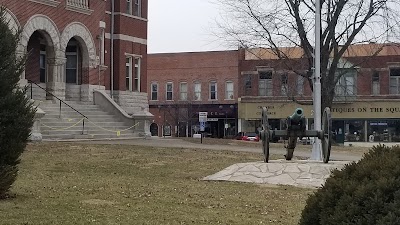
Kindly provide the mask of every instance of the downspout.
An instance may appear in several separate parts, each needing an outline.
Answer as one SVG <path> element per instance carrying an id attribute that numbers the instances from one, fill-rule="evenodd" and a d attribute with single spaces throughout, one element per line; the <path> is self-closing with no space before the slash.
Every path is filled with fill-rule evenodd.
<path id="1" fill-rule="evenodd" d="M 111 0 L 111 29 L 110 33 L 111 43 L 111 51 L 110 56 L 111 54 L 110 60 L 111 60 L 110 64 L 111 80 L 111 86 L 110 91 L 111 99 L 113 99 L 114 93 L 114 55 L 114 10 L 115 12 L 114 4 L 114 0 Z"/>

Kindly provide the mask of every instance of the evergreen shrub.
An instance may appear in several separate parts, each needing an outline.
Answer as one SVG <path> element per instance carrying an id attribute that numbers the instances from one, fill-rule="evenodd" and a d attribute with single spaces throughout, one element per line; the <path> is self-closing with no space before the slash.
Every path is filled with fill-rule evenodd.
<path id="1" fill-rule="evenodd" d="M 400 146 L 389 147 L 382 145 L 373 147 L 358 163 L 352 163 L 346 166 L 340 171 L 336 170 L 332 172 L 331 177 L 327 179 L 323 187 L 319 189 L 308 198 L 306 206 L 302 213 L 301 219 L 299 225 L 379 225 L 400 224 Z"/>
<path id="2" fill-rule="evenodd" d="M 16 52 L 18 41 L 19 33 L 14 34 L 9 28 L 5 15 L 5 9 L 0 6 L 0 199 L 5 198 L 9 196 L 9 190 L 16 179 L 18 171 L 18 165 L 20 161 L 20 156 L 25 149 L 31 130 L 33 123 L 35 112 L 29 100 L 26 96 L 26 90 L 19 87 L 20 76 L 25 68 L 25 58 L 17 56 Z"/>

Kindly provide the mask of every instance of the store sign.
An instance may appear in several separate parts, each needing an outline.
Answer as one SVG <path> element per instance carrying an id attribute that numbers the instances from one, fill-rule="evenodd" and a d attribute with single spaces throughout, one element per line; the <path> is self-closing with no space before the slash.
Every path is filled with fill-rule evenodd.
<path id="1" fill-rule="evenodd" d="M 364 102 L 356 102 L 345 104 L 336 104 L 331 108 L 332 118 L 355 119 L 359 119 L 376 118 L 381 119 L 400 118 L 400 107 L 394 107 L 395 102 L 376 102 L 366 101 Z M 239 103 L 239 118 L 252 119 L 260 119 L 261 115 L 262 107 L 267 107 L 267 114 L 269 119 L 283 119 L 292 114 L 297 107 L 303 108 L 305 118 L 313 118 L 313 105 L 301 105 L 291 102 L 289 103 Z"/>
<path id="2" fill-rule="evenodd" d="M 213 122 L 218 121 L 218 118 L 207 118 L 208 123 L 209 122 Z"/>
<path id="3" fill-rule="evenodd" d="M 208 112 L 199 112 L 199 122 L 207 122 L 207 118 Z"/>

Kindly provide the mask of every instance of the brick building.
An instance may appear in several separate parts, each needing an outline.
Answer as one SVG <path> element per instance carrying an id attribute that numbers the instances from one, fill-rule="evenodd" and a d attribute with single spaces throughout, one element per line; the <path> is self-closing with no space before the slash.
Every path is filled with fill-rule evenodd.
<path id="1" fill-rule="evenodd" d="M 21 85 L 26 85 L 31 81 L 37 83 L 32 89 L 32 97 L 37 100 L 43 100 L 53 98 L 49 93 L 53 94 L 62 100 L 84 102 L 93 102 L 93 90 L 102 90 L 112 97 L 128 114 L 137 115 L 143 118 L 149 118 L 147 96 L 147 21 L 148 5 L 147 0 L 124 1 L 80 0 L 0 0 L 0 5 L 6 8 L 6 17 L 12 29 L 21 31 L 18 53 L 23 54 L 29 53 L 25 71 L 21 79 Z M 48 94 L 40 88 L 47 90 Z"/>
<path id="2" fill-rule="evenodd" d="M 199 117 L 199 112 L 208 112 L 208 117 L 204 129 L 205 133 L 210 136 L 222 138 L 235 135 L 237 131 L 237 115 L 238 59 L 238 51 L 217 51 L 211 52 L 168 53 L 164 54 L 148 54 L 148 72 L 149 102 L 150 112 L 154 115 L 154 119 L 150 129 L 153 136 L 190 136 L 194 133 L 200 130 Z"/>
<path id="3" fill-rule="evenodd" d="M 199 125 L 198 112 L 208 112 L 208 119 L 205 132 L 215 137 L 221 137 L 233 135 L 238 131 L 257 132 L 261 129 L 261 106 L 267 106 L 269 113 L 269 123 L 272 129 L 284 129 L 285 120 L 288 115 L 292 114 L 295 108 L 302 107 L 307 118 L 308 128 L 313 130 L 312 101 L 312 93 L 309 80 L 295 74 L 292 69 L 298 72 L 307 73 L 305 64 L 300 49 L 292 49 L 292 58 L 288 60 L 280 60 L 264 49 L 240 49 L 236 51 L 156 54 L 149 55 L 148 79 L 150 112 L 155 115 L 152 127 L 153 135 L 169 135 L 190 136 L 190 126 L 195 131 Z M 375 57 L 370 54 L 383 46 L 374 44 L 352 46 L 340 62 L 338 72 L 345 74 L 338 82 L 335 89 L 335 96 L 332 108 L 333 130 L 335 140 L 339 142 L 348 141 L 370 141 L 381 142 L 400 141 L 400 48 L 396 45 L 386 45 Z M 216 98 L 211 100 L 213 90 L 218 93 Z M 233 91 L 233 99 L 226 96 L 229 91 Z M 162 127 L 168 127 L 166 134 L 162 132 Z M 232 81 L 232 88 L 227 88 Z M 228 130 L 224 130 L 227 123 Z"/>
<path id="4" fill-rule="evenodd" d="M 335 97 L 331 110 L 332 114 L 334 139 L 339 142 L 348 141 L 374 141 L 378 142 L 387 141 L 400 141 L 400 50 L 397 45 L 384 46 L 377 56 L 369 56 L 383 46 L 374 44 L 353 46 L 343 58 L 340 63 L 338 71 L 344 74 L 337 84 L 335 90 Z M 261 126 L 261 107 L 265 105 L 268 109 L 269 123 L 272 129 L 283 129 L 286 117 L 292 114 L 295 108 L 302 107 L 308 120 L 308 128 L 313 128 L 311 87 L 308 81 L 288 70 L 288 66 L 307 73 L 299 53 L 290 60 L 279 60 L 273 55 L 264 50 L 257 49 L 247 50 L 241 49 L 239 68 L 240 72 L 239 80 L 238 129 L 242 131 L 258 131 Z"/>

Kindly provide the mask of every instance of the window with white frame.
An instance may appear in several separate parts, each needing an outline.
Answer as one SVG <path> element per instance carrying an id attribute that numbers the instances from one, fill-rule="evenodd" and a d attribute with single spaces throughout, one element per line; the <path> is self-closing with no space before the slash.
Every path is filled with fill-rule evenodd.
<path id="1" fill-rule="evenodd" d="M 337 75 L 341 75 L 341 77 L 338 81 L 335 87 L 335 95 L 338 96 L 356 96 L 355 79 L 356 71 L 353 69 L 338 69 Z"/>
<path id="2" fill-rule="evenodd" d="M 227 81 L 225 85 L 225 99 L 232 100 L 234 97 L 234 86 L 232 81 Z"/>
<path id="3" fill-rule="evenodd" d="M 209 99 L 212 100 L 217 100 L 217 83 L 215 81 L 211 81 L 209 84 Z"/>
<path id="4" fill-rule="evenodd" d="M 131 15 L 132 13 L 132 0 L 126 0 L 127 4 L 126 2 L 126 13 Z"/>
<path id="5" fill-rule="evenodd" d="M 151 100 L 158 100 L 158 84 L 156 83 L 152 83 L 151 86 Z"/>
<path id="6" fill-rule="evenodd" d="M 141 72 L 140 74 L 141 66 L 141 58 L 139 57 L 135 57 L 134 60 L 135 63 L 134 68 L 135 66 L 134 73 L 134 80 L 133 87 L 133 91 L 140 92 L 140 84 Z"/>
<path id="7" fill-rule="evenodd" d="M 283 96 L 287 96 L 288 94 L 288 76 L 285 72 L 285 74 L 282 74 L 281 77 L 281 95 Z"/>
<path id="8" fill-rule="evenodd" d="M 132 81 L 131 83 L 132 77 L 132 57 L 126 57 L 126 81 L 125 86 L 126 84 L 126 90 L 131 91 L 132 91 Z"/>
<path id="9" fill-rule="evenodd" d="M 180 100 L 185 101 L 187 100 L 187 83 L 185 82 L 181 82 L 180 85 Z"/>
<path id="10" fill-rule="evenodd" d="M 379 77 L 379 73 L 378 71 L 374 71 L 372 75 L 372 95 L 379 95 L 380 93 L 380 88 Z"/>
<path id="11" fill-rule="evenodd" d="M 167 84 L 166 82 L 166 100 L 173 100 L 173 84 L 172 82 L 168 82 Z"/>
<path id="12" fill-rule="evenodd" d="M 135 3 L 133 13 L 134 11 L 133 15 L 139 17 L 143 16 L 140 14 L 142 14 L 141 10 L 142 4 L 141 5 L 141 0 L 135 0 Z"/>
<path id="13" fill-rule="evenodd" d="M 390 68 L 390 94 L 391 94 L 395 95 L 400 94 L 400 68 Z"/>
<path id="14" fill-rule="evenodd" d="M 259 71 L 259 96 L 272 96 L 272 71 Z"/>
<path id="15" fill-rule="evenodd" d="M 302 76 L 298 75 L 297 77 L 296 86 L 296 91 L 297 95 L 303 95 L 304 93 L 304 79 L 306 79 Z"/>
<path id="16" fill-rule="evenodd" d="M 200 101 L 201 99 L 201 83 L 197 82 L 195 82 L 194 85 L 194 100 L 196 101 Z"/>
<path id="17" fill-rule="evenodd" d="M 141 77 L 140 73 L 141 63 L 141 57 L 136 55 L 133 55 L 126 53 L 126 90 L 131 91 L 140 92 L 140 82 Z"/>

